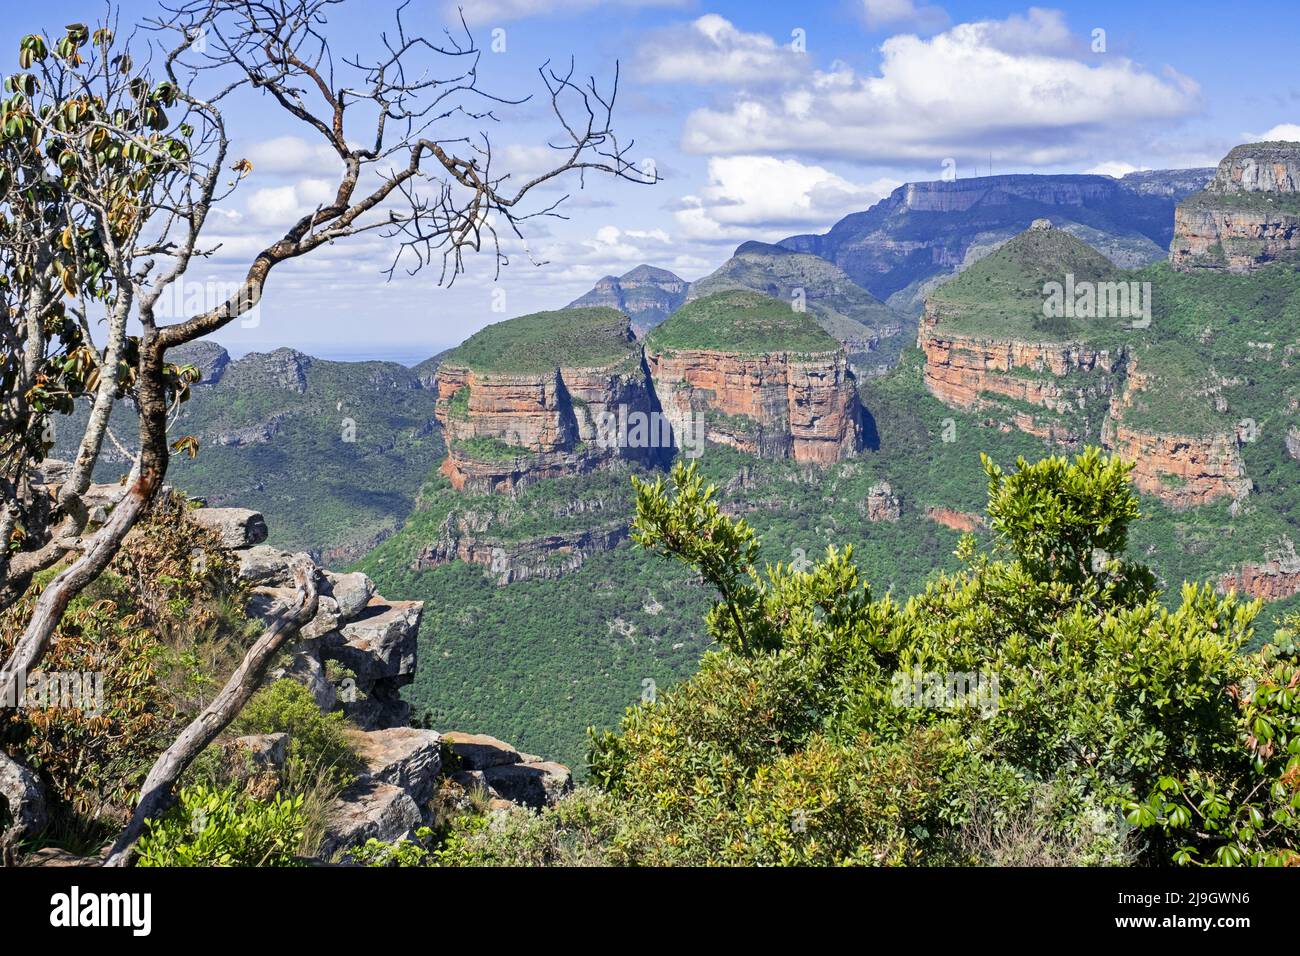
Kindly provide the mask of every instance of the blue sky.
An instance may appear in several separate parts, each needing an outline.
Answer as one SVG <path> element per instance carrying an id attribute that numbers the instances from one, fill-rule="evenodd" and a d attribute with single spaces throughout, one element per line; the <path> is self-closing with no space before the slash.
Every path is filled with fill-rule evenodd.
<path id="1" fill-rule="evenodd" d="M 217 338 L 235 353 L 287 344 L 324 356 L 418 358 L 462 339 L 488 322 L 568 303 L 600 277 L 650 261 L 692 280 L 715 269 L 741 241 L 823 231 L 847 212 L 863 209 L 902 182 L 939 178 L 950 160 L 959 176 L 1009 172 L 1123 172 L 1133 169 L 1213 165 L 1231 146 L 1266 133 L 1300 140 L 1300 76 L 1292 66 L 1300 30 L 1300 4 L 1275 4 L 1266 16 L 1242 17 L 1221 3 L 1065 3 L 1039 7 L 987 2 L 926 3 L 921 0 L 829 0 L 782 4 L 675 0 L 480 0 L 463 5 L 476 37 L 486 50 L 480 74 L 483 87 L 510 97 L 541 90 L 537 66 L 575 56 L 579 72 L 607 80 L 617 60 L 623 73 L 615 125 L 638 161 L 652 161 L 665 180 L 654 187 L 594 179 L 537 194 L 536 209 L 571 191 L 566 220 L 538 220 L 499 278 L 484 255 L 448 290 L 430 273 L 385 280 L 393 247 L 374 235 L 338 244 L 319 257 L 279 267 L 272 277 L 257 326 L 231 328 Z M 235 277 L 254 251 L 328 191 L 336 169 L 304 132 L 266 100 L 249 96 L 229 111 L 235 153 L 252 159 L 255 170 L 226 205 L 214 229 L 224 249 L 192 277 L 195 282 Z M 544 99 L 499 111 L 501 122 L 489 125 L 497 160 L 526 175 L 545 159 L 545 142 L 557 132 Z M 349 0 L 334 8 L 328 30 L 340 54 L 368 48 L 390 20 L 389 0 Z M 49 0 L 6 17 L 9 49 L 26 33 L 102 16 L 100 4 Z M 455 15 L 454 6 L 435 0 L 413 0 L 407 23 L 435 33 Z M 157 12 L 150 0 L 129 0 L 121 5 L 122 21 L 136 21 Z"/>

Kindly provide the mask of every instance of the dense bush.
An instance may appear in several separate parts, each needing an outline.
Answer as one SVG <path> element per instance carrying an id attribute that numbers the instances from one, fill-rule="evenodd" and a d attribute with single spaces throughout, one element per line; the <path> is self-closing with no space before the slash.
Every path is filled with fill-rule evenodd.
<path id="1" fill-rule="evenodd" d="M 239 794 L 234 788 L 218 789 L 196 786 L 182 789 L 176 806 L 162 820 L 151 820 L 138 846 L 140 866 L 288 866 L 296 863 L 294 853 L 300 842 L 305 824 L 301 797 L 284 798 L 279 795 L 266 801 Z"/>
<path id="2" fill-rule="evenodd" d="M 1038 856 L 1099 864 L 1137 858 L 1168 863 L 1172 843 L 1155 828 L 1135 832 L 1121 815 L 1124 805 L 1170 777 L 1221 775 L 1239 763 L 1242 712 L 1231 691 L 1256 672 L 1252 659 L 1241 655 L 1259 605 L 1186 585 L 1172 610 L 1164 606 L 1150 571 L 1122 557 L 1138 507 L 1123 464 L 1092 450 L 1072 460 L 1049 458 L 1007 474 L 986 459 L 992 543 L 982 552 L 969 537 L 957 549 L 963 570 L 938 576 L 906 604 L 873 597 L 848 552 L 831 551 L 806 573 L 754 565 L 754 537 L 744 522 L 724 517 L 694 468 L 677 468 L 668 484 L 637 482 L 637 540 L 690 563 L 720 592 L 708 625 L 723 650 L 707 655 L 698 674 L 671 691 L 629 710 L 618 732 L 594 736 L 591 759 L 595 781 L 660 830 L 656 845 L 679 847 L 679 863 L 987 863 L 1005 829 L 1020 827 L 1022 841 L 1055 848 Z"/>

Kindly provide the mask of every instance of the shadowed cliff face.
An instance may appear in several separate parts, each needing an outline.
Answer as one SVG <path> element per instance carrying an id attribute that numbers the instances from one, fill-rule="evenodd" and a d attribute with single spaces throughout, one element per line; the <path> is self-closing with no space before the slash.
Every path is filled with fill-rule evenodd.
<path id="1" fill-rule="evenodd" d="M 1182 202 L 1176 211 L 1175 232 L 1170 248 L 1170 263 L 1181 270 L 1206 269 L 1248 272 L 1277 261 L 1300 262 L 1300 143 L 1255 143 L 1236 147 L 1222 160 L 1208 188 Z"/>

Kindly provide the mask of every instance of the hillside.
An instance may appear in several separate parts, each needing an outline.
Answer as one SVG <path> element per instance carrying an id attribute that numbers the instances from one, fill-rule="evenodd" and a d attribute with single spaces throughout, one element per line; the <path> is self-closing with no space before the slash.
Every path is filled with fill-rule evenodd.
<path id="1" fill-rule="evenodd" d="M 759 242 L 747 242 L 738 247 L 731 258 L 711 274 L 692 283 L 686 298 L 687 303 L 724 291 L 740 289 L 754 291 L 787 303 L 800 302 L 826 332 L 842 344 L 858 364 L 880 372 L 894 364 L 913 323 L 886 306 L 855 283 L 834 264 L 817 256 Z"/>
<path id="2" fill-rule="evenodd" d="M 172 436 L 193 435 L 200 441 L 198 457 L 175 456 L 169 481 L 216 507 L 234 503 L 266 514 L 276 546 L 306 551 L 321 561 L 341 563 L 354 560 L 400 526 L 414 504 L 421 483 L 446 452 L 434 415 L 436 397 L 416 371 L 391 362 L 340 362 L 317 359 L 290 349 L 246 355 L 235 361 L 216 343 L 200 342 L 171 354 L 172 362 L 196 364 L 203 376 L 171 427 Z M 83 408 L 56 431 L 55 454 L 72 457 L 85 412 Z M 113 415 L 112 433 L 128 449 L 135 447 L 136 423 L 132 409 L 118 406 Z M 128 469 L 126 456 L 108 443 L 96 473 L 98 480 L 113 481 Z"/>
<path id="3" fill-rule="evenodd" d="M 664 320 L 684 302 L 690 284 L 667 270 L 643 264 L 620 276 L 605 276 L 596 283 L 592 290 L 570 303 L 566 308 L 603 307 L 617 309 L 629 317 L 635 330 L 641 335 Z"/>

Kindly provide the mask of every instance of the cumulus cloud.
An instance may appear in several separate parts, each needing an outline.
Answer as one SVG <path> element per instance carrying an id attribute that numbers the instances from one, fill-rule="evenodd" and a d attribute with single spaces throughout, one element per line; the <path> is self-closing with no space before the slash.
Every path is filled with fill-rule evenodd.
<path id="1" fill-rule="evenodd" d="M 249 195 L 247 201 L 247 214 L 254 223 L 267 226 L 287 226 L 316 208 L 334 201 L 338 185 L 325 179 L 305 178 L 291 185 L 258 189 Z"/>
<path id="2" fill-rule="evenodd" d="M 686 119 L 683 148 L 702 154 L 784 153 L 885 162 L 938 162 L 947 157 L 970 160 L 994 158 L 1019 165 L 1078 163 L 1080 154 L 1099 149 L 1142 124 L 1182 118 L 1198 107 L 1199 88 L 1194 81 L 1167 68 L 1161 77 L 1118 55 L 1078 57 L 1067 54 L 1070 41 L 1059 13 L 1032 10 L 1025 17 L 962 24 L 926 40 L 911 34 L 893 36 L 882 43 L 878 73 L 864 75 L 841 63 L 813 74 L 808 80 L 767 96 L 748 91 L 736 96 L 728 107 L 698 109 Z"/>
<path id="3" fill-rule="evenodd" d="M 1284 123 L 1275 126 L 1265 132 L 1257 134 L 1247 133 L 1243 134 L 1246 138 L 1256 142 L 1275 141 L 1300 141 L 1300 124 Z"/>
<path id="4" fill-rule="evenodd" d="M 1103 175 L 1119 178 L 1130 173 L 1142 170 L 1146 167 L 1140 167 L 1121 161 L 1106 161 L 1085 170 L 1086 174 Z"/>
<path id="5" fill-rule="evenodd" d="M 516 20 L 539 16 L 557 16 L 579 13 L 601 7 L 679 7 L 685 5 L 688 0 L 477 0 L 467 5 L 461 0 L 457 0 L 444 6 L 448 19 L 457 20 L 461 17 L 458 8 L 463 7 L 464 20 L 472 26 Z"/>
<path id="6" fill-rule="evenodd" d="M 255 142 L 248 147 L 244 155 L 253 165 L 255 173 L 266 173 L 298 175 L 331 172 L 342 168 L 342 163 L 335 151 L 322 142 L 312 142 L 298 136 L 282 136 L 271 139 Z"/>
<path id="7" fill-rule="evenodd" d="M 758 82 L 772 82 L 793 77 L 805 67 L 806 56 L 764 34 L 741 31 L 730 21 L 716 14 L 707 14 L 690 23 L 675 25 L 654 33 L 640 46 L 635 63 L 638 75 L 650 81 L 707 84 L 744 84 Z"/>
<path id="8" fill-rule="evenodd" d="M 867 24 L 872 29 L 887 27 L 891 28 L 910 27 L 926 32 L 942 29 L 949 23 L 948 15 L 941 7 L 930 5 L 917 6 L 914 0 L 862 0 L 862 11 Z"/>
<path id="9" fill-rule="evenodd" d="M 755 230 L 782 230 L 827 226 L 848 213 L 865 209 L 901 184 L 901 180 L 883 179 L 866 185 L 856 184 L 823 167 L 775 157 L 749 155 L 711 158 L 708 165 L 708 183 L 696 194 L 683 197 L 675 216 L 684 236 L 701 241 L 726 241 L 755 238 Z"/>

